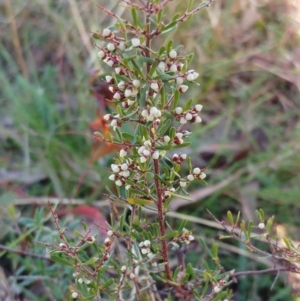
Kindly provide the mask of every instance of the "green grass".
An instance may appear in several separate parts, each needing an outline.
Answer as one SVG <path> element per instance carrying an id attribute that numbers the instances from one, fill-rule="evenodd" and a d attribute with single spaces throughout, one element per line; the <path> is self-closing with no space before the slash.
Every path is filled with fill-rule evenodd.
<path id="1" fill-rule="evenodd" d="M 210 7 L 210 15 L 205 11 L 190 20 L 187 27 L 182 27 L 171 37 L 176 44 L 183 44 L 196 54 L 191 67 L 200 73 L 199 80 L 200 88 L 193 87 L 189 96 L 195 96 L 196 101 L 203 104 L 203 124 L 193 130 L 191 153 L 194 162 L 203 167 L 208 166 L 208 185 L 212 186 L 235 174 L 240 176 L 223 189 L 215 191 L 198 203 L 179 209 L 186 213 L 210 219 L 206 211 L 207 207 L 220 219 L 225 218 L 227 209 L 248 213 L 247 209 L 263 207 L 268 215 L 276 214 L 276 221 L 286 228 L 290 236 L 297 240 L 299 236 L 295 228 L 299 226 L 299 202 L 300 140 L 299 119 L 300 113 L 299 68 L 296 48 L 300 46 L 299 27 L 291 15 L 296 10 L 289 1 L 273 1 L 256 7 L 250 5 L 251 1 L 218 1 Z M 0 168 L 9 174 L 13 171 L 23 172 L 28 181 L 38 173 L 43 175 L 42 180 L 26 184 L 18 178 L 10 183 L 1 178 L 0 203 L 4 209 L 1 215 L 5 216 L 2 222 L 1 243 L 16 248 L 26 239 L 25 245 L 36 253 L 43 253 L 44 247 L 33 242 L 33 240 L 46 241 L 55 237 L 48 223 L 37 224 L 32 233 L 28 233 L 32 224 L 24 218 L 35 219 L 36 213 L 45 216 L 47 211 L 35 213 L 35 207 L 12 206 L 18 197 L 30 196 L 34 205 L 34 197 L 71 197 L 83 199 L 90 203 L 103 198 L 102 193 L 108 182 L 105 168 L 111 159 L 107 157 L 89 167 L 88 162 L 93 141 L 87 136 L 89 123 L 95 119 L 97 105 L 89 91 L 89 72 L 94 68 L 102 68 L 95 57 L 96 51 L 90 32 L 104 27 L 112 22 L 95 6 L 102 1 L 19 1 L 12 3 L 12 17 L 18 29 L 17 36 L 11 32 L 11 23 L 7 15 L 2 16 L 6 22 L 1 23 L 0 59 L 2 67 L 0 71 L 1 90 L 0 95 Z M 272 300 L 293 300 L 287 288 L 279 295 L 282 281 L 273 291 L 269 291 L 274 277 L 266 276 L 261 282 L 250 285 L 251 281 L 236 288 L 236 300 L 257 300 L 258 296 Z M 57 266 L 38 259 L 36 269 L 31 268 L 32 259 L 7 254 L 0 261 L 9 260 L 5 267 L 6 276 L 39 275 L 55 277 Z M 60 295 L 66 293 L 68 282 L 66 276 L 60 284 L 44 281 L 45 285 L 53 289 L 54 299 L 61 300 Z M 32 292 L 35 281 L 26 279 L 18 283 L 22 292 L 31 300 L 43 300 Z M 225 264 L 227 268 L 236 263 L 224 255 Z M 236 269 L 249 268 L 239 259 Z M 13 41 L 20 39 L 21 56 Z M 170 10 L 185 9 L 182 4 L 172 6 Z M 122 9 L 114 6 L 115 11 L 122 14 Z M 25 61 L 25 69 L 21 68 L 20 61 Z M 204 188 L 193 186 L 193 191 Z M 71 271 L 65 270 L 62 277 Z M 2 3 L 1 12 L 6 10 Z M 207 229 L 212 236 L 216 233 Z"/>

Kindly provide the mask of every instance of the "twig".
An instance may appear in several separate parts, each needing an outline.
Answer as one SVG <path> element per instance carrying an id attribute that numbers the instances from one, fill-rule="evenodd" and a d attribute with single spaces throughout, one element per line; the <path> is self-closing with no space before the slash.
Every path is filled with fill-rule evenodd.
<path id="1" fill-rule="evenodd" d="M 0 249 L 11 253 L 14 253 L 21 256 L 28 256 L 33 258 L 44 259 L 42 260 L 47 260 L 51 261 L 51 260 L 48 256 L 40 255 L 25 251 L 18 250 L 2 245 L 0 245 Z"/>

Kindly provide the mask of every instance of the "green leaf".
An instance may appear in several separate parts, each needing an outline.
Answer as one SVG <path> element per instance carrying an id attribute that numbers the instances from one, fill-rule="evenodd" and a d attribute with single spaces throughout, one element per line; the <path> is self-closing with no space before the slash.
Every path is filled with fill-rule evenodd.
<path id="1" fill-rule="evenodd" d="M 140 27 L 139 20 L 137 16 L 136 11 L 133 7 L 131 10 L 131 13 L 133 21 L 134 26 L 138 28 Z"/>
<path id="2" fill-rule="evenodd" d="M 134 60 L 131 61 L 131 62 L 133 66 L 134 71 L 138 74 L 141 79 L 144 79 L 144 75 L 141 67 L 137 65 L 136 61 Z M 135 58 L 136 60 L 136 57 Z"/>
<path id="3" fill-rule="evenodd" d="M 190 109 L 192 105 L 194 100 L 192 98 L 190 99 L 189 99 L 187 103 L 183 106 L 183 111 L 186 111 Z"/>
<path id="4" fill-rule="evenodd" d="M 72 266 L 74 266 L 74 259 L 70 257 L 69 257 L 64 253 L 60 251 L 55 250 L 51 252 L 50 253 L 50 259 L 55 262 L 59 263 L 63 265 Z"/>
<path id="5" fill-rule="evenodd" d="M 178 236 L 178 232 L 174 230 L 169 232 L 160 238 L 163 240 L 168 239 L 170 239 Z"/>
<path id="6" fill-rule="evenodd" d="M 273 214 L 273 216 L 269 218 L 266 224 L 266 229 L 267 233 L 270 233 L 271 229 L 273 225 L 275 216 Z"/>
<path id="7" fill-rule="evenodd" d="M 170 40 L 167 45 L 167 54 L 169 54 L 169 53 L 173 48 L 173 40 Z"/>
<path id="8" fill-rule="evenodd" d="M 173 144 L 172 149 L 178 149 L 187 147 L 191 145 L 191 143 L 190 142 L 186 142 L 178 145 L 174 145 Z"/>
<path id="9" fill-rule="evenodd" d="M 160 125 L 157 131 L 158 131 L 159 135 L 162 136 L 164 135 L 169 128 L 171 124 L 171 120 L 169 119 L 166 120 L 160 124 Z"/>
<path id="10" fill-rule="evenodd" d="M 160 55 L 158 56 L 162 56 L 165 52 L 166 50 L 165 46 L 161 46 L 163 47 L 160 47 L 159 52 L 158 54 Z"/>
<path id="11" fill-rule="evenodd" d="M 180 93 L 177 89 L 174 93 L 173 108 L 174 110 L 178 105 L 180 97 Z"/>
<path id="12" fill-rule="evenodd" d="M 186 271 L 187 269 L 187 272 L 190 276 L 193 280 L 194 279 L 196 278 L 196 275 L 191 263 L 188 263 L 187 266 Z"/>
<path id="13" fill-rule="evenodd" d="M 162 14 L 163 14 L 163 10 L 160 10 L 156 15 L 157 24 L 161 24 Z"/>
<path id="14" fill-rule="evenodd" d="M 110 279 L 101 286 L 101 290 L 102 289 L 106 288 L 110 286 L 114 283 L 114 279 L 110 278 L 112 279 Z"/>
<path id="15" fill-rule="evenodd" d="M 253 222 L 251 219 L 248 224 L 248 227 L 246 236 L 249 240 L 251 237 L 253 226 Z"/>
<path id="16" fill-rule="evenodd" d="M 183 229 L 183 227 L 184 229 L 187 223 L 187 220 L 185 219 L 183 219 L 179 227 L 178 228 L 178 232 L 181 232 Z"/>
<path id="17" fill-rule="evenodd" d="M 131 197 L 127 199 L 127 202 L 132 205 L 136 205 L 140 206 L 149 205 L 153 204 L 154 202 L 153 200 L 141 199 Z"/>
<path id="18" fill-rule="evenodd" d="M 238 224 L 240 217 L 240 211 L 238 211 L 238 212 L 235 224 L 234 226 L 236 227 Z"/>
<path id="19" fill-rule="evenodd" d="M 176 20 L 163 27 L 162 32 L 161 30 L 161 34 L 164 34 L 169 33 L 176 29 L 178 27 L 178 23 Z"/>
<path id="20" fill-rule="evenodd" d="M 227 216 L 229 221 L 232 226 L 234 226 L 234 222 L 233 217 L 231 211 L 228 210 L 227 212 Z"/>

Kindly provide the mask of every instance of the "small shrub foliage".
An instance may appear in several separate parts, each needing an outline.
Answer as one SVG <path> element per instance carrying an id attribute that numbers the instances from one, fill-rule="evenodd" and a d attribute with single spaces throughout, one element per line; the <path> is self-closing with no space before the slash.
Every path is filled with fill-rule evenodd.
<path id="1" fill-rule="evenodd" d="M 105 42 L 98 50 L 98 56 L 101 61 L 110 67 L 111 72 L 105 78 L 114 99 L 109 101 L 114 107 L 115 111 L 102 117 L 112 130 L 105 133 L 95 132 L 93 139 L 121 147 L 110 167 L 110 179 L 114 184 L 106 191 L 111 203 L 112 210 L 110 225 L 105 229 L 107 236 L 102 243 L 97 242 L 96 237 L 91 235 L 91 229 L 85 229 L 84 234 L 76 233 L 79 237 L 78 244 L 71 245 L 65 235 L 65 229 L 61 229 L 57 217 L 53 211 L 54 222 L 62 240 L 50 253 L 52 260 L 74 267 L 74 280 L 70 286 L 70 299 L 89 300 L 200 300 L 230 300 L 231 292 L 227 288 L 233 279 L 234 271 L 224 272 L 218 257 L 218 245 L 214 243 L 209 250 L 204 241 L 194 235 L 184 219 L 175 229 L 168 223 L 166 216 L 170 204 L 174 197 L 188 200 L 187 187 L 193 182 L 205 183 L 205 169 L 193 165 L 185 150 L 190 144 L 189 138 L 192 134 L 189 130 L 196 124 L 201 124 L 202 105 L 187 97 L 187 91 L 193 85 L 197 87 L 196 81 L 199 74 L 189 66 L 193 56 L 187 53 L 183 45 L 175 45 L 168 34 L 174 31 L 182 22 L 186 22 L 197 13 L 211 4 L 214 0 L 195 6 L 192 0 L 186 2 L 186 11 L 170 17 L 164 13 L 166 6 L 175 4 L 169 0 L 144 0 L 136 1 L 124 0 L 119 3 L 125 6 L 131 14 L 130 20 L 120 18 L 100 5 L 100 11 L 117 20 L 115 27 L 104 28 L 101 32 L 94 33 L 94 38 Z M 239 220 L 239 215 L 235 218 L 228 212 L 229 227 L 215 218 L 218 223 L 222 224 L 230 237 L 245 243 L 253 252 L 260 252 L 251 243 L 253 236 L 252 232 L 255 227 L 267 238 L 273 222 L 273 217 L 265 223 L 264 212 L 257 211 L 259 222 L 257 227 Z M 209 262 L 203 259 L 200 266 L 192 266 L 184 255 L 190 243 L 199 239 L 204 251 L 210 258 Z M 125 208 L 123 213 L 118 212 L 117 207 L 122 202 Z"/>

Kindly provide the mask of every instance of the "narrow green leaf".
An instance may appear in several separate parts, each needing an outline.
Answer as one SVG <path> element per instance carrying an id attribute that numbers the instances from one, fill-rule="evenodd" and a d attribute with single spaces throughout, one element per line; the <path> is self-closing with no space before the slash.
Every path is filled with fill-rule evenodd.
<path id="1" fill-rule="evenodd" d="M 232 226 L 234 226 L 234 222 L 233 217 L 231 211 L 228 210 L 227 212 L 227 216 L 229 221 Z"/>

